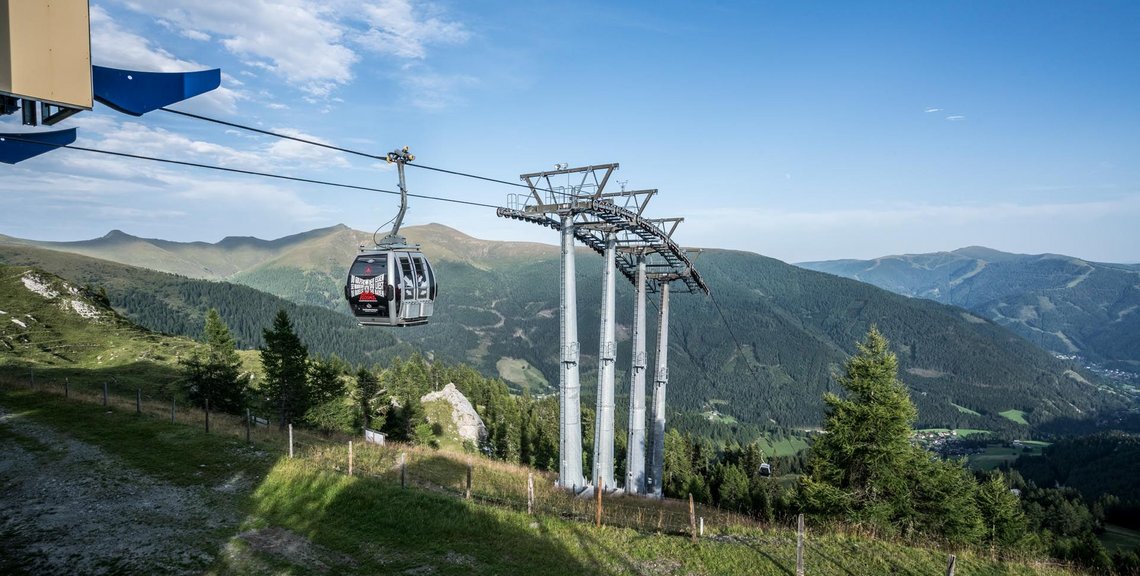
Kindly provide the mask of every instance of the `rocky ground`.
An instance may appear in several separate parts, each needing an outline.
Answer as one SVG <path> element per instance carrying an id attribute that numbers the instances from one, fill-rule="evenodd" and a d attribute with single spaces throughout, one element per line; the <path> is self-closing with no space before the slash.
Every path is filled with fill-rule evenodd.
<path id="1" fill-rule="evenodd" d="M 208 488 L 172 486 L 141 473 L 96 447 L 0 409 L 0 539 L 5 549 L 0 562 L 0 572 L 36 574 L 195 574 L 203 572 L 216 558 L 203 543 L 217 541 L 222 534 L 235 528 L 239 520 L 229 508 L 210 505 L 215 498 Z"/>

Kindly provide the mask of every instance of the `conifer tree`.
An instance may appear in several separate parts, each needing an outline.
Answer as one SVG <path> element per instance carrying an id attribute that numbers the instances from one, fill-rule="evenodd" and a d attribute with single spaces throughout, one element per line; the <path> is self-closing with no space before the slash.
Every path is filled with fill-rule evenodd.
<path id="1" fill-rule="evenodd" d="M 379 380 L 373 372 L 365 368 L 360 368 L 356 374 L 356 386 L 354 394 L 363 419 L 364 428 L 372 428 L 372 421 L 377 412 L 378 405 L 377 401 L 380 395 L 380 385 Z"/>
<path id="2" fill-rule="evenodd" d="M 272 329 L 263 329 L 264 346 L 260 349 L 261 358 L 266 378 L 263 391 L 268 398 L 270 403 L 278 412 L 279 426 L 283 429 L 289 424 L 299 419 L 307 410 L 310 400 L 307 369 L 308 351 L 294 331 L 292 323 L 284 310 L 279 310 L 275 316 Z"/>
<path id="3" fill-rule="evenodd" d="M 827 412 L 824 427 L 826 432 L 814 444 L 811 451 L 810 474 L 802 484 L 802 493 L 809 506 L 848 512 L 870 512 L 872 517 L 890 514 L 890 509 L 905 508 L 909 493 L 905 471 L 913 452 L 909 440 L 912 426 L 917 414 L 903 383 L 897 379 L 898 358 L 889 350 L 887 339 L 873 326 L 864 341 L 858 345 L 858 354 L 847 361 L 844 374 L 835 377 L 848 393 L 844 399 L 830 392 L 824 396 Z M 890 521 L 880 516 L 877 521 Z"/>
<path id="4" fill-rule="evenodd" d="M 190 401 L 203 408 L 208 400 L 210 409 L 238 414 L 245 407 L 246 395 L 246 388 L 240 373 L 241 361 L 235 349 L 235 342 L 227 326 L 216 309 L 210 309 L 206 316 L 203 334 L 205 347 L 197 351 L 188 358 L 182 361 L 185 388 Z"/>
<path id="5" fill-rule="evenodd" d="M 825 420 L 825 432 L 812 446 L 808 474 L 802 477 L 796 489 L 801 509 L 869 524 L 888 533 L 899 531 L 909 535 L 934 534 L 956 543 L 976 542 L 983 532 L 982 517 L 976 502 L 977 484 L 960 462 L 944 461 L 909 442 L 917 413 L 905 386 L 897 377 L 898 362 L 885 337 L 873 325 L 865 340 L 857 345 L 859 353 L 847 361 L 844 374 L 835 377 L 848 393 L 842 398 L 830 392 L 823 397 L 828 408 Z"/>

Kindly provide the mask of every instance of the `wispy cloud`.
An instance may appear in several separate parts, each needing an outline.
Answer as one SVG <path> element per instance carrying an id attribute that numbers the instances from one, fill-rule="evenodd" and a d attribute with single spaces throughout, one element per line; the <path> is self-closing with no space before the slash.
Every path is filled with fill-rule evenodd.
<path id="1" fill-rule="evenodd" d="M 447 18 L 431 4 L 414 4 L 408 0 L 382 0 L 364 5 L 346 0 L 292 0 L 288 2 L 265 0 L 165 0 L 161 2 L 141 2 L 121 0 L 131 10 L 154 17 L 160 25 L 175 33 L 197 40 L 213 39 L 249 68 L 269 72 L 315 99 L 325 99 L 339 87 L 350 83 L 354 77 L 353 68 L 362 60 L 361 51 L 415 60 L 425 60 L 430 45 L 464 43 L 470 38 L 470 33 L 462 23 Z"/>
<path id="2" fill-rule="evenodd" d="M 967 117 L 963 115 L 948 115 L 947 117 L 946 115 L 946 120 L 951 121 L 958 121 L 963 120 Z"/>
<path id="3" fill-rule="evenodd" d="M 468 41 L 470 34 L 461 23 L 445 20 L 440 15 L 430 14 L 431 7 L 425 8 L 421 3 L 419 10 L 408 0 L 383 0 L 375 4 L 365 6 L 362 11 L 362 16 L 369 26 L 369 30 L 357 41 L 366 49 L 383 54 L 389 54 L 405 58 L 421 59 L 425 57 L 427 44 L 458 44 Z"/>
<path id="4" fill-rule="evenodd" d="M 925 113 L 934 113 L 942 111 L 942 109 L 940 108 L 931 107 L 926 109 L 925 108 Z"/>
<path id="5" fill-rule="evenodd" d="M 129 32 L 122 27 L 100 6 L 92 5 L 90 9 L 92 64 L 117 68 L 164 72 L 182 72 L 206 69 L 210 67 L 193 61 L 180 59 L 145 37 Z M 236 112 L 237 104 L 244 96 L 224 83 L 217 89 L 194 98 L 182 105 L 184 109 L 195 109 L 205 112 L 219 112 L 230 114 Z"/>
<path id="6" fill-rule="evenodd" d="M 428 71 L 416 72 L 408 69 L 401 77 L 400 82 L 406 93 L 406 98 L 410 105 L 426 110 L 437 110 L 451 107 L 463 103 L 462 90 L 478 84 L 478 80 L 473 77 L 465 75 L 446 75 Z"/>

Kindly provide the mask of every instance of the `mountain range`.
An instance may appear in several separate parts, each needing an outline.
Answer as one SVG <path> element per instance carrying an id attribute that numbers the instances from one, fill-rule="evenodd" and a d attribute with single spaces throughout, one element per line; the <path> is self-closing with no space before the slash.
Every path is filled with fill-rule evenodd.
<path id="1" fill-rule="evenodd" d="M 898 295 L 863 283 L 815 272 L 744 251 L 706 250 L 696 263 L 712 290 L 711 297 L 675 293 L 671 303 L 669 405 L 678 412 L 724 426 L 750 425 L 813 428 L 821 422 L 823 393 L 838 389 L 831 377 L 873 323 L 892 341 L 905 380 L 919 408 L 919 425 L 1024 431 L 1023 417 L 1030 427 L 1060 419 L 1073 419 L 1126 406 L 1127 398 L 1072 362 L 1061 360 L 987 319 L 955 307 Z M 405 229 L 408 239 L 420 243 L 434 265 L 441 287 L 435 315 L 427 326 L 397 330 L 353 328 L 340 295 L 345 269 L 360 243 L 370 241 L 369 235 L 339 225 L 270 241 L 229 237 L 217 243 L 183 243 L 138 238 L 119 232 L 84 242 L 48 243 L 0 237 L 0 262 L 38 267 L 78 283 L 103 287 L 113 307 L 144 326 L 169 333 L 199 336 L 204 310 L 217 307 L 243 346 L 255 347 L 278 306 L 298 316 L 298 333 L 315 351 L 366 364 L 414 352 L 451 362 L 467 362 L 486 374 L 501 377 L 517 390 L 539 394 L 553 392 L 558 380 L 558 247 L 543 244 L 483 241 L 435 224 Z M 583 391 L 590 392 L 595 378 L 601 260 L 583 248 L 578 255 L 579 332 L 583 354 Z M 618 391 L 627 388 L 633 289 L 618 283 Z"/>
<path id="2" fill-rule="evenodd" d="M 1076 356 L 1101 365 L 1109 371 L 1122 371 L 1140 376 L 1140 265 L 1099 263 L 1068 256 L 1052 254 L 1029 255 L 1008 253 L 982 247 L 968 247 L 948 252 L 886 256 L 870 260 L 841 260 L 799 263 L 800 267 L 863 281 L 902 295 L 928 299 L 965 308 L 982 317 L 1004 326 L 1046 349 L 1063 356 Z"/>

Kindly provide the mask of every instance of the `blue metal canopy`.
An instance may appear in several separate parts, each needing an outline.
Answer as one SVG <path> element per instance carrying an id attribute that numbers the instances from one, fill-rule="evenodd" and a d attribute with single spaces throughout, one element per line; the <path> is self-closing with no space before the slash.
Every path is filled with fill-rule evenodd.
<path id="1" fill-rule="evenodd" d="M 73 143 L 76 139 L 76 128 L 46 132 L 12 133 L 0 133 L 0 162 L 14 164 L 66 145 Z"/>
<path id="2" fill-rule="evenodd" d="M 98 66 L 92 66 L 92 75 L 94 99 L 122 113 L 137 116 L 193 97 L 220 87 L 220 69 L 215 69 L 191 72 L 147 72 L 127 70 Z"/>

